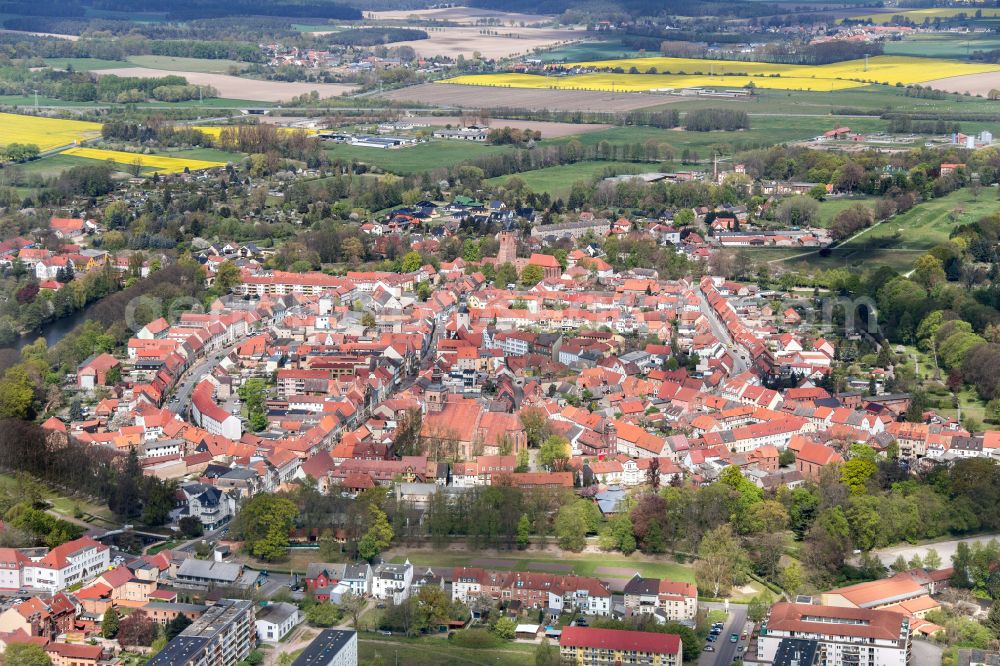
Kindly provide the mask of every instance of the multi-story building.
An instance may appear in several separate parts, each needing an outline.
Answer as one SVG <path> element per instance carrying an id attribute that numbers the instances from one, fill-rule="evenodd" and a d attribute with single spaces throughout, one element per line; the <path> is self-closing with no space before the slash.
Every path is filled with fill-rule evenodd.
<path id="1" fill-rule="evenodd" d="M 697 590 L 694 584 L 642 577 L 636 574 L 624 586 L 624 606 L 633 613 L 644 614 L 656 614 L 669 621 L 686 620 L 693 619 L 697 612 Z"/>
<path id="2" fill-rule="evenodd" d="M 283 602 L 269 603 L 257 614 L 255 623 L 259 641 L 271 643 L 280 641 L 297 625 L 302 621 L 302 617 L 297 606 L 293 604 Z"/>
<path id="3" fill-rule="evenodd" d="M 394 604 L 400 604 L 408 598 L 413 577 L 413 566 L 408 560 L 403 564 L 394 564 L 382 563 L 373 569 L 372 595 L 377 599 L 386 600 L 391 599 Z"/>
<path id="4" fill-rule="evenodd" d="M 358 662 L 357 645 L 357 632 L 348 630 L 326 629 L 319 634 L 301 654 L 297 657 L 291 666 L 357 666 Z"/>
<path id="5" fill-rule="evenodd" d="M 246 658 L 257 644 L 257 634 L 254 619 L 254 602 L 249 600 L 222 599 L 186 628 L 149 661 L 149 666 L 231 666 Z"/>
<path id="6" fill-rule="evenodd" d="M 541 608 L 557 610 L 574 609 L 588 615 L 611 615 L 611 593 L 602 582 L 594 578 L 570 575 L 512 572 L 494 572 L 476 568 L 459 567 L 454 570 L 452 578 L 452 600 L 465 603 L 484 594 L 495 601 L 519 601 L 524 608 Z"/>
<path id="7" fill-rule="evenodd" d="M 778 603 L 773 606 L 768 617 L 762 625 L 757 645 L 757 659 L 770 664 L 777 655 L 779 645 L 786 637 L 817 641 L 824 653 L 826 666 L 853 666 L 859 664 L 867 666 L 908 666 L 911 658 L 911 641 L 910 618 L 902 614 L 886 611 L 791 603 Z"/>
<path id="8" fill-rule="evenodd" d="M 109 548 L 87 536 L 54 547 L 43 557 L 24 565 L 22 586 L 29 588 L 44 590 L 53 594 L 77 583 L 81 583 L 107 570 L 110 562 Z"/>
<path id="9" fill-rule="evenodd" d="M 24 566 L 32 564 L 30 558 L 14 548 L 0 548 L 0 589 L 11 590 L 16 590 L 22 588 Z"/>
<path id="10" fill-rule="evenodd" d="M 562 663 L 595 666 L 626 664 L 646 664 L 650 666 L 680 666 L 682 662 L 682 642 L 679 635 L 623 630 L 601 629 L 586 627 L 564 627 L 560 639 L 560 654 Z"/>

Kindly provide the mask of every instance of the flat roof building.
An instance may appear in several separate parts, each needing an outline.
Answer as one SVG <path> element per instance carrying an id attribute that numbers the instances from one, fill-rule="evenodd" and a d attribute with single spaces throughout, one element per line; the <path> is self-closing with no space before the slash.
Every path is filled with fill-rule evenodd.
<path id="1" fill-rule="evenodd" d="M 222 599 L 186 628 L 148 662 L 148 666 L 231 666 L 246 658 L 256 645 L 256 630 L 254 622 L 254 603 L 249 600 Z"/>
<path id="2" fill-rule="evenodd" d="M 326 629 L 319 634 L 301 654 L 297 657 L 291 666 L 357 666 L 358 662 L 357 643 L 357 632 L 349 630 Z"/>
<path id="3" fill-rule="evenodd" d="M 562 663 L 595 666 L 635 663 L 647 664 L 651 666 L 682 666 L 682 643 L 680 635 L 635 631 L 591 628 L 570 626 L 563 628 L 559 643 Z"/>

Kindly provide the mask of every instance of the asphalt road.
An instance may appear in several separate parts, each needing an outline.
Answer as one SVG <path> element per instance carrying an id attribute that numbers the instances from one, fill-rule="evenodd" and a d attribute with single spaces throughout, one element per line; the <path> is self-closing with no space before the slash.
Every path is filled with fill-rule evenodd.
<path id="1" fill-rule="evenodd" d="M 736 375 L 743 373 L 749 368 L 748 364 L 742 357 L 738 350 L 732 348 L 732 340 L 726 328 L 709 304 L 703 292 L 698 287 L 697 292 L 701 307 L 701 311 L 705 316 L 715 337 L 726 345 L 729 350 L 734 362 L 733 370 L 731 374 Z"/>
<path id="2" fill-rule="evenodd" d="M 749 632 L 749 626 L 747 620 L 748 606 L 741 604 L 730 604 L 728 616 L 718 640 L 711 644 L 716 650 L 712 652 L 702 652 L 699 662 L 699 666 L 729 666 L 738 657 L 737 650 L 740 646 L 746 649 L 748 642 L 741 639 L 736 643 L 730 642 L 730 635 L 734 633 L 741 635 L 745 628 Z M 704 605 L 711 610 L 724 610 L 724 604 L 710 603 Z"/>

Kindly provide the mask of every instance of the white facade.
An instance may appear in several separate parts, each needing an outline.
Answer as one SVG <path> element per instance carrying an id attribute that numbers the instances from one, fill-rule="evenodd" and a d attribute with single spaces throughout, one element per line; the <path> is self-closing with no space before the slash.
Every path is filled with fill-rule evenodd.
<path id="1" fill-rule="evenodd" d="M 785 638 L 815 640 L 822 644 L 825 651 L 827 666 L 852 666 L 859 663 L 868 666 L 905 666 L 910 663 L 910 651 L 911 639 L 909 618 L 889 611 L 858 609 L 806 604 L 779 603 L 772 607 L 770 615 L 763 625 L 758 640 L 758 660 L 769 663 L 774 659 L 779 643 Z"/>
<path id="2" fill-rule="evenodd" d="M 265 642 L 278 642 L 288 634 L 303 619 L 297 607 L 291 604 L 284 603 L 270 604 L 261 611 L 260 616 L 255 621 L 258 640 Z"/>
<path id="3" fill-rule="evenodd" d="M 25 565 L 23 572 L 23 583 L 25 587 L 44 590 L 53 594 L 77 583 L 85 581 L 107 570 L 110 563 L 110 548 L 85 537 L 56 547 L 44 557 Z"/>
<path id="4" fill-rule="evenodd" d="M 384 600 L 390 600 L 395 604 L 399 604 L 408 599 L 413 576 L 413 568 L 408 560 L 403 564 L 380 564 L 373 571 L 372 595 L 377 599 Z"/>

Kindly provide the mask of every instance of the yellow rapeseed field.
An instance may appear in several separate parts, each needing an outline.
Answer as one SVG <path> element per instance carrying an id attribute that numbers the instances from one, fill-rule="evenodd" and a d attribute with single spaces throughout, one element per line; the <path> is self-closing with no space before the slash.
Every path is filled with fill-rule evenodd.
<path id="1" fill-rule="evenodd" d="M 216 167 L 225 166 L 225 163 L 174 157 L 141 154 L 118 151 L 76 147 L 68 150 L 62 154 L 96 160 L 105 161 L 109 160 L 121 165 L 132 165 L 138 159 L 142 167 L 154 169 L 158 173 L 182 173 L 186 166 L 190 171 L 201 170 Z"/>
<path id="2" fill-rule="evenodd" d="M 896 56 L 878 56 L 869 59 L 868 64 L 862 59 L 817 66 L 660 57 L 620 59 L 571 63 L 562 67 L 589 70 L 606 70 L 620 68 L 628 72 L 634 67 L 639 73 L 618 73 L 599 71 L 553 76 L 506 73 L 462 76 L 442 81 L 448 83 L 518 88 L 637 92 L 694 87 L 741 88 L 751 81 L 759 88 L 816 91 L 832 91 L 858 87 L 876 83 L 890 85 L 912 85 L 946 77 L 1000 71 L 1000 66 L 989 64 L 971 64 L 953 60 Z"/>
<path id="3" fill-rule="evenodd" d="M 918 25 L 922 24 L 925 18 L 933 22 L 934 18 L 950 18 L 962 13 L 970 17 L 974 16 L 977 10 L 981 12 L 981 16 L 985 18 L 993 18 L 1000 17 L 1000 8 L 980 7 L 941 7 L 912 10 L 902 10 L 894 12 L 887 12 L 850 17 L 851 20 L 858 21 L 870 20 L 877 25 L 891 21 L 893 17 L 898 15 L 906 17 Z"/>
<path id="4" fill-rule="evenodd" d="M 47 118 L 5 113 L 0 113 L 0 146 L 15 143 L 37 145 L 42 152 L 100 135 L 101 124 L 90 122 Z"/>
<path id="5" fill-rule="evenodd" d="M 227 128 L 224 126 L 194 126 L 193 129 L 201 131 L 202 133 L 215 139 L 218 139 L 221 134 L 222 130 Z M 279 127 L 278 130 L 284 132 L 303 131 L 309 134 L 316 134 L 320 130 L 310 129 L 291 128 L 285 127 Z M 232 127 L 239 127 L 237 126 L 229 126 Z"/>

